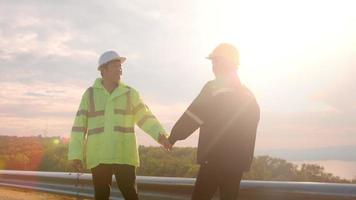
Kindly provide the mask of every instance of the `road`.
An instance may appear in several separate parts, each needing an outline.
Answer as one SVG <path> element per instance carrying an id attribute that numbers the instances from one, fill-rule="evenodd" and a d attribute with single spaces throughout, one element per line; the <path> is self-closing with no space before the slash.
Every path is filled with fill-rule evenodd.
<path id="1" fill-rule="evenodd" d="M 23 199 L 30 200 L 76 200 L 76 198 L 67 196 L 53 194 L 24 189 L 20 189 L 7 187 L 0 186 L 0 200 L 25 200 Z M 93 200 L 91 199 L 80 199 L 83 200 Z"/>

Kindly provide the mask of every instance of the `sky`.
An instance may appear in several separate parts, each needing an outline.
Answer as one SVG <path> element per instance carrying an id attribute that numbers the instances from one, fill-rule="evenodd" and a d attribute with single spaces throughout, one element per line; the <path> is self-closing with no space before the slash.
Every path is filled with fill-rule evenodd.
<path id="1" fill-rule="evenodd" d="M 106 50 L 114 50 L 128 59 L 123 66 L 123 81 L 138 90 L 145 102 L 169 132 L 175 122 L 198 93 L 206 82 L 214 78 L 210 62 L 205 58 L 219 43 L 228 42 L 238 47 L 241 55 L 241 65 L 238 71 L 242 81 L 255 95 L 261 107 L 261 119 L 258 130 L 256 145 L 256 150 L 287 149 L 297 150 L 356 145 L 356 80 L 353 76 L 356 72 L 356 2 L 352 0 L 272 0 L 268 1 L 258 0 L 241 1 L 215 0 L 191 0 L 169 1 L 165 0 L 81 1 L 6 1 L 0 0 L 0 135 L 12 135 L 23 136 L 40 135 L 69 137 L 74 118 L 82 94 L 101 74 L 96 70 L 99 55 Z M 151 138 L 138 130 L 138 143 L 144 145 L 157 145 Z M 194 134 L 185 141 L 179 142 L 179 146 L 196 146 L 198 134 Z"/>

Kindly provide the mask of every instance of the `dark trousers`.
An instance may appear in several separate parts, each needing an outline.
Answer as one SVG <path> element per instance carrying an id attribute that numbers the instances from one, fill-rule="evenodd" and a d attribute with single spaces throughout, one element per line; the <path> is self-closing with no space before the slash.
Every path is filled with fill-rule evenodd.
<path id="1" fill-rule="evenodd" d="M 118 187 L 122 194 L 125 200 L 138 200 L 138 195 L 136 185 L 136 176 L 135 167 L 130 165 L 114 164 L 99 164 L 99 165 L 91 169 L 92 174 L 95 193 L 95 200 L 109 200 L 113 173 L 115 176 Z"/>
<path id="2" fill-rule="evenodd" d="M 220 199 L 223 200 L 236 200 L 238 196 L 241 179 L 243 174 L 242 170 L 233 169 L 225 167 L 227 165 L 218 164 L 206 163 L 200 165 L 199 173 L 198 174 L 193 192 L 191 200 L 210 200 L 214 195 L 217 189 L 219 189 Z"/>

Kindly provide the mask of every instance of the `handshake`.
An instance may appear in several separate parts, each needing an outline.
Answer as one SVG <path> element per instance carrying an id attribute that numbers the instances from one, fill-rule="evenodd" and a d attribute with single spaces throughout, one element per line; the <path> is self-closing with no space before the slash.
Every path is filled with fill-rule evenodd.
<path id="1" fill-rule="evenodd" d="M 158 142 L 163 146 L 165 150 L 169 152 L 171 151 L 173 146 L 165 135 L 161 134 L 159 137 L 159 138 Z"/>

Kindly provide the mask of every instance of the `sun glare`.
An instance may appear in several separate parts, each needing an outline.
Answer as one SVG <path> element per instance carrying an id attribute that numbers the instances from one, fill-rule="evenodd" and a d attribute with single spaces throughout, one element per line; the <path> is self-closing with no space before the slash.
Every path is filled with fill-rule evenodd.
<path id="1" fill-rule="evenodd" d="M 208 29 L 207 40 L 213 41 L 205 47 L 209 49 L 220 42 L 230 42 L 236 45 L 240 49 L 241 55 L 240 77 L 252 87 L 264 87 L 267 81 L 272 87 L 275 82 L 289 80 L 294 81 L 301 72 L 305 71 L 318 71 L 322 68 L 320 63 L 327 59 L 331 56 L 336 57 L 343 55 L 342 49 L 348 48 L 349 42 L 353 37 L 351 33 L 356 30 L 348 30 L 347 24 L 352 22 L 353 18 L 349 16 L 355 4 L 353 1 L 340 1 L 332 0 L 328 1 L 316 0 L 285 1 L 281 0 L 263 1 L 256 0 L 244 1 L 230 1 L 226 0 L 218 3 L 214 2 L 208 2 L 209 9 L 201 13 L 201 19 L 206 21 L 203 25 L 204 30 Z"/>

